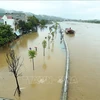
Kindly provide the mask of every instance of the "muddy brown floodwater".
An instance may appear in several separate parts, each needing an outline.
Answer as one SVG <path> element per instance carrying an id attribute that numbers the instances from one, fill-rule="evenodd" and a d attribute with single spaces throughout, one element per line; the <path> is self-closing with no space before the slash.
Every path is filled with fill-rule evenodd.
<path id="1" fill-rule="evenodd" d="M 14 42 L 10 44 L 10 47 L 5 46 L 4 48 L 0 48 L 0 97 L 11 98 L 11 99 L 20 100 L 60 100 L 61 95 L 62 83 L 62 79 L 64 75 L 65 63 L 65 52 L 64 48 L 62 44 L 60 44 L 60 39 L 59 34 L 58 32 L 56 36 L 55 34 L 55 38 L 54 42 L 51 42 L 50 47 L 50 49 L 49 50 L 47 45 L 46 51 L 46 55 L 47 56 L 43 57 L 43 51 L 42 42 L 47 34 L 48 36 L 49 31 L 50 30 L 46 29 L 42 31 L 38 30 L 38 33 L 33 33 L 27 34 L 14 41 Z M 21 97 L 18 97 L 17 94 L 14 98 L 13 94 L 16 88 L 16 85 L 15 80 L 12 73 L 10 72 L 9 72 L 5 58 L 5 55 L 9 49 L 10 48 L 14 49 L 17 55 L 20 56 L 21 56 L 21 62 L 23 59 L 23 64 L 20 70 L 20 71 L 22 74 L 19 78 L 19 82 L 21 89 L 22 92 Z M 33 72 L 32 62 L 29 58 L 28 54 L 28 50 L 31 47 L 33 50 L 35 46 L 36 48 L 37 46 L 37 55 L 35 59 L 34 58 L 35 65 L 35 69 Z"/>
<path id="2" fill-rule="evenodd" d="M 70 27 L 76 31 L 75 35 L 65 35 L 66 40 L 68 44 L 70 53 L 70 61 L 69 82 L 68 99 L 69 100 L 100 100 L 100 24 L 83 23 L 75 22 L 64 22 L 60 24 L 63 28 Z"/>

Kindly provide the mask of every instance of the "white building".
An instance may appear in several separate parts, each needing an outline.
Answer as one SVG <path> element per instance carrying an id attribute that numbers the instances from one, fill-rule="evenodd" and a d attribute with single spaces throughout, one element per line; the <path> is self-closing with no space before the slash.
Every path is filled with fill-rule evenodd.
<path id="1" fill-rule="evenodd" d="M 15 31 L 15 20 L 11 17 L 13 16 L 8 16 L 4 15 L 1 19 L 3 19 L 4 24 L 10 25 L 13 30 L 14 33 Z"/>
<path id="2" fill-rule="evenodd" d="M 15 31 L 15 25 L 16 19 L 15 19 L 10 15 L 5 15 L 1 17 L 0 15 L 0 23 L 10 25 L 13 30 L 13 34 L 14 33 L 18 36 L 22 34 L 23 33 L 19 32 L 19 29 L 16 29 Z"/>

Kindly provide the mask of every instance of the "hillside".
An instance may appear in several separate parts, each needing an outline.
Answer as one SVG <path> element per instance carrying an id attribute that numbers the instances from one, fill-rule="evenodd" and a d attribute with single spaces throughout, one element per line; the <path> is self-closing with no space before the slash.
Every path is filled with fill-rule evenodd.
<path id="1" fill-rule="evenodd" d="M 33 15 L 39 19 L 39 20 L 43 19 L 48 20 L 58 21 L 62 21 L 66 19 L 54 16 L 42 15 L 37 15 L 30 12 L 17 11 L 13 10 L 7 10 L 0 8 L 0 16 L 4 15 L 6 13 L 24 13 L 28 16 L 32 16 Z"/>

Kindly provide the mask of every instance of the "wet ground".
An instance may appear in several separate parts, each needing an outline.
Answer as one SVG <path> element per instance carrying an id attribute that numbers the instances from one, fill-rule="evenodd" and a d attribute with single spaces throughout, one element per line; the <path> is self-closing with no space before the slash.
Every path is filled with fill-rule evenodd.
<path id="1" fill-rule="evenodd" d="M 52 40 L 50 44 L 50 49 L 48 49 L 48 44 L 46 50 L 46 55 L 44 58 L 43 53 L 42 41 L 44 40 L 45 36 L 48 36 L 49 31 L 50 30 L 46 29 L 42 31 L 38 30 L 38 33 L 30 33 L 23 36 L 16 40 L 12 43 L 11 42 L 10 47 L 5 46 L 4 48 L 0 48 L 0 96 L 2 97 L 9 98 L 17 100 L 59 100 L 61 95 L 62 83 L 62 79 L 64 75 L 65 61 L 65 52 L 63 44 L 60 44 L 60 40 L 59 33 L 55 34 L 55 38 L 53 43 Z M 14 49 L 17 55 L 21 57 L 20 61 L 23 61 L 23 64 L 20 70 L 20 71 L 22 74 L 23 75 L 19 76 L 19 81 L 22 93 L 20 98 L 16 94 L 15 98 L 13 95 L 16 88 L 16 85 L 15 80 L 13 75 L 8 69 L 5 57 L 6 57 L 5 55 L 8 51 L 10 48 Z M 37 47 L 37 55 L 35 59 L 34 58 L 35 65 L 35 69 L 33 72 L 32 62 L 29 58 L 28 53 L 28 51 L 31 46 L 32 49 L 36 49 L 34 48 Z"/>

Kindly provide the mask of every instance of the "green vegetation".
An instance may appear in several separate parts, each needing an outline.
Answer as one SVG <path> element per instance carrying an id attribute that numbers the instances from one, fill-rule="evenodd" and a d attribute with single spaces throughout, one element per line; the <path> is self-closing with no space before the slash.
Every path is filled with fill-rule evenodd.
<path id="1" fill-rule="evenodd" d="M 34 16 L 30 16 L 32 17 L 28 17 L 28 21 L 27 24 L 28 22 L 32 30 L 38 31 L 37 30 L 37 28 L 39 24 L 39 20 Z"/>
<path id="2" fill-rule="evenodd" d="M 52 36 L 48 35 L 48 49 L 50 49 L 50 41 L 51 37 Z"/>
<path id="3" fill-rule="evenodd" d="M 35 50 L 31 50 L 31 48 L 28 52 L 30 59 L 32 59 L 33 63 L 33 71 L 34 69 L 34 58 L 35 58 L 37 53 L 36 52 Z"/>
<path id="4" fill-rule="evenodd" d="M 13 29 L 9 26 L 11 25 L 6 25 L 0 24 L 0 46 L 2 46 L 7 43 L 12 41 L 16 36 L 13 34 Z"/>
<path id="5" fill-rule="evenodd" d="M 46 28 L 47 20 L 40 20 L 40 21 L 34 16 L 30 16 L 32 17 L 28 17 L 28 21 L 26 22 L 21 20 L 20 19 L 18 23 L 15 23 L 16 27 L 14 28 L 21 30 L 23 34 L 29 33 L 31 31 L 36 31 L 36 33 L 39 26 L 42 30 L 43 29 Z M 11 25 L 6 25 L 0 24 L 0 46 L 2 46 L 7 43 L 12 41 L 12 40 L 16 38 L 16 36 L 17 35 L 13 34 L 13 29 L 9 26 Z"/>
<path id="6" fill-rule="evenodd" d="M 27 22 L 20 20 L 19 21 L 17 25 L 18 28 L 24 32 L 22 33 L 29 33 L 27 32 L 33 31 L 37 32 L 38 27 L 40 27 L 42 29 L 47 27 L 45 25 L 47 24 L 47 20 L 41 20 L 39 21 L 35 16 L 31 16 L 29 17 L 28 18 Z"/>
<path id="7" fill-rule="evenodd" d="M 42 44 L 44 51 L 43 49 L 43 54 L 45 57 L 45 49 L 47 45 L 47 44 L 46 40 L 43 40 Z"/>
<path id="8" fill-rule="evenodd" d="M 52 41 L 54 38 L 55 33 L 57 33 L 57 30 L 59 26 L 60 28 L 59 23 L 55 22 L 54 25 L 50 26 L 49 29 L 50 32 L 52 36 Z"/>
<path id="9" fill-rule="evenodd" d="M 52 37 L 52 41 L 54 38 L 54 32 L 51 32 Z"/>

